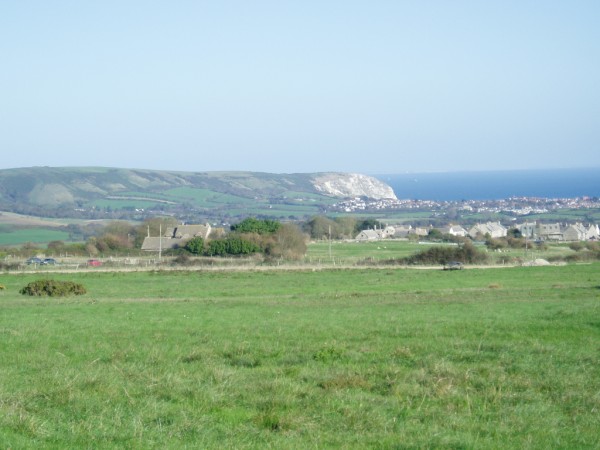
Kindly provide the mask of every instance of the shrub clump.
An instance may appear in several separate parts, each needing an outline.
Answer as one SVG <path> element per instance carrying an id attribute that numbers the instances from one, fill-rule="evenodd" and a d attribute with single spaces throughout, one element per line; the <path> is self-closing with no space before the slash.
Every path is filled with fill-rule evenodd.
<path id="1" fill-rule="evenodd" d="M 488 258 L 486 254 L 479 251 L 475 248 L 473 244 L 468 241 L 463 244 L 455 247 L 448 247 L 436 246 L 412 255 L 403 260 L 408 264 L 446 264 L 452 261 L 456 261 L 464 263 L 475 264 L 481 264 L 487 262 Z"/>
<path id="2" fill-rule="evenodd" d="M 87 292 L 84 286 L 78 283 L 66 281 L 48 280 L 38 280 L 30 283 L 24 287 L 19 291 L 22 295 L 60 297 L 74 295 L 82 295 Z"/>

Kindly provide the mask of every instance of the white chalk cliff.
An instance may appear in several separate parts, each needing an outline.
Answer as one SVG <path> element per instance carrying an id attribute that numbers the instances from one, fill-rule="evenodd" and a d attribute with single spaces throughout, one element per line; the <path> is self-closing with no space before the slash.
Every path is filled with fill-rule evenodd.
<path id="1" fill-rule="evenodd" d="M 366 197 L 372 199 L 397 199 L 393 189 L 385 183 L 373 177 L 365 175 L 352 173 L 330 173 L 326 174 L 318 175 L 313 179 L 313 186 L 320 192 L 324 194 L 336 197 L 345 198 Z"/>

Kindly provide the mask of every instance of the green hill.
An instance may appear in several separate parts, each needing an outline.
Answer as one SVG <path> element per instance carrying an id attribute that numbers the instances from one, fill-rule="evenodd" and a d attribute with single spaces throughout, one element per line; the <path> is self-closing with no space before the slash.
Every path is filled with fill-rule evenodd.
<path id="1" fill-rule="evenodd" d="M 81 217 L 92 218 L 105 215 L 130 216 L 137 214 L 159 213 L 185 215 L 193 214 L 208 217 L 234 216 L 248 214 L 261 214 L 273 216 L 303 216 L 317 213 L 325 207 L 345 197 L 360 196 L 375 198 L 394 195 L 390 188 L 376 179 L 362 175 L 337 173 L 279 174 L 248 172 L 185 172 L 108 168 L 72 168 L 32 167 L 0 170 L 0 210 L 49 217 Z"/>

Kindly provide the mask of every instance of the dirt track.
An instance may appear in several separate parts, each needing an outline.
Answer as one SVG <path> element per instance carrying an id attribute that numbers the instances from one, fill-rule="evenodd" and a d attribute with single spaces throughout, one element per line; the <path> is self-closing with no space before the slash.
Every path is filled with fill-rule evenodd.
<path id="1" fill-rule="evenodd" d="M 1 272 L 5 274 L 29 274 L 38 273 L 42 274 L 57 273 L 89 273 L 100 272 L 104 273 L 119 272 L 178 271 L 307 271 L 330 270 L 443 270 L 443 266 L 438 265 L 430 266 L 375 265 L 370 266 L 347 264 L 320 264 L 316 265 L 300 264 L 286 264 L 264 265 L 260 264 L 234 265 L 202 265 L 182 266 L 166 264 L 128 265 L 115 265 L 99 267 L 88 267 L 84 264 L 78 265 L 62 265 L 51 267 L 43 267 L 33 268 L 25 266 L 21 269 Z M 479 265 L 465 266 L 464 270 L 518 267 L 518 265 Z"/>

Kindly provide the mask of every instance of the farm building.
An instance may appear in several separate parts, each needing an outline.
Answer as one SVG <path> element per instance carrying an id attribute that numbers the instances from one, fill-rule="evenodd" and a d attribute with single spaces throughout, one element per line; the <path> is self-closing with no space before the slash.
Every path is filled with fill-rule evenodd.
<path id="1" fill-rule="evenodd" d="M 153 251 L 157 252 L 163 250 L 183 247 L 191 239 L 195 237 L 200 237 L 206 240 L 211 233 L 211 227 L 208 223 L 204 225 L 181 225 L 176 227 L 168 228 L 162 236 L 155 237 L 147 236 L 143 241 L 141 249 L 145 251 Z"/>
<path id="2" fill-rule="evenodd" d="M 498 238 L 507 236 L 507 228 L 500 224 L 500 222 L 488 222 L 484 224 L 478 224 L 474 226 L 470 229 L 468 233 L 471 238 L 475 238 L 479 235 L 486 236 L 488 235 L 492 238 Z"/>
<path id="3" fill-rule="evenodd" d="M 465 230 L 462 226 L 458 225 L 447 225 L 449 226 L 439 228 L 439 231 L 443 234 L 448 234 L 454 236 L 466 237 L 468 234 L 467 230 Z"/>
<path id="4" fill-rule="evenodd" d="M 393 237 L 395 233 L 395 228 L 387 225 L 384 229 L 364 230 L 359 233 L 354 239 L 361 242 L 368 241 L 380 240 L 388 238 Z"/>

